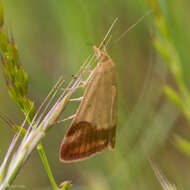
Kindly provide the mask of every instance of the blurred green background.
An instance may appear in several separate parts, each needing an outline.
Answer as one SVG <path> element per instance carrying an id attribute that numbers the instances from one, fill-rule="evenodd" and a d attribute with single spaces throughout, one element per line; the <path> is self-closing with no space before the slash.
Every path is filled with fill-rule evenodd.
<path id="1" fill-rule="evenodd" d="M 190 190 L 190 159 L 174 147 L 171 142 L 172 135 L 177 134 L 190 140 L 189 129 L 185 117 L 167 97 L 163 92 L 163 86 L 168 83 L 175 89 L 175 82 L 166 64 L 154 48 L 152 41 L 152 20 L 153 14 L 150 14 L 118 42 L 112 45 L 108 52 L 113 59 L 117 67 L 119 94 L 118 128 L 117 132 L 116 149 L 112 151 L 106 151 L 88 160 L 72 164 L 59 163 L 59 147 L 66 130 L 69 126 L 70 121 L 59 125 L 50 131 L 42 141 L 56 180 L 58 184 L 65 180 L 72 180 L 74 185 L 71 189 L 82 190 L 123 190 L 128 189 L 132 190 L 163 189 L 155 175 L 153 170 L 148 160 L 152 161 L 162 172 L 170 182 L 176 185 L 178 189 Z M 3 2 L 7 32 L 13 35 L 19 51 L 21 61 L 25 70 L 29 76 L 29 97 L 39 106 L 59 77 L 63 75 L 66 82 L 71 81 L 72 75 L 77 72 L 84 61 L 92 51 L 92 45 L 98 45 L 101 41 L 115 18 L 118 17 L 118 21 L 112 32 L 112 41 L 116 39 L 150 9 L 146 0 L 101 0 L 97 1 L 73 0 L 54 1 L 50 0 L 43 0 L 33 1 L 25 0 L 15 1 L 7 0 Z M 169 1 L 159 0 L 164 15 L 170 36 L 177 50 L 183 64 L 184 76 L 187 87 L 190 83 L 190 66 L 189 61 L 190 33 L 189 16 L 190 2 L 186 0 L 177 1 L 167 0 Z M 49 182 L 38 154 L 34 151 L 30 158 L 21 170 L 15 181 L 15 185 L 25 185 L 27 189 L 51 189 Z M 10 117 L 15 123 L 20 124 L 24 118 L 22 114 L 8 96 L 7 90 L 2 71 L 0 77 L 0 111 Z M 13 136 L 13 132 L 0 120 L 0 162 L 4 156 Z M 64 117 L 75 113 L 77 103 L 73 103 L 68 106 Z"/>

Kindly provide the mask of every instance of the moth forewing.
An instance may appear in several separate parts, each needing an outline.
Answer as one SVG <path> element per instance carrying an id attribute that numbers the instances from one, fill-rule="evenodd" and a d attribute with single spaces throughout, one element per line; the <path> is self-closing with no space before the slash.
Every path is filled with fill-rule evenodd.
<path id="1" fill-rule="evenodd" d="M 99 60 L 98 64 L 92 74 L 89 80 L 82 100 L 76 113 L 76 115 L 71 124 L 62 142 L 60 150 L 60 160 L 64 162 L 74 162 L 86 159 L 91 156 L 97 153 L 101 152 L 107 147 L 113 149 L 115 145 L 115 140 L 117 121 L 117 93 L 116 72 L 115 65 L 111 59 L 106 52 L 102 51 L 96 47 L 93 48 Z"/>

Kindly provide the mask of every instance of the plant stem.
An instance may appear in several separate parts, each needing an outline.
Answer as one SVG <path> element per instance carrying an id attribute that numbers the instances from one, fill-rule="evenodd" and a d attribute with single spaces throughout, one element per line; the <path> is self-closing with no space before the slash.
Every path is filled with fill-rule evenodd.
<path id="1" fill-rule="evenodd" d="M 39 154 L 42 161 L 44 167 L 49 178 L 51 184 L 54 190 L 60 189 L 57 187 L 57 185 L 54 178 L 49 164 L 48 161 L 46 154 L 43 148 L 42 143 L 39 143 L 37 147 L 37 150 Z"/>
<path id="2" fill-rule="evenodd" d="M 49 178 L 50 182 L 51 183 L 54 190 L 60 189 L 58 188 L 52 173 L 47 157 L 43 147 L 42 143 L 40 142 L 37 147 L 37 150 L 40 157 L 43 165 L 46 171 Z M 9 126 L 16 132 L 14 133 L 18 133 L 20 130 L 20 126 L 13 125 Z M 23 128 L 20 134 L 20 138 L 21 137 L 23 138 L 25 135 L 27 131 L 25 131 L 27 130 Z"/>
<path id="3" fill-rule="evenodd" d="M 73 83 L 73 88 L 63 97 L 60 98 L 55 104 L 42 121 L 37 127 L 32 129 L 28 135 L 27 132 L 17 151 L 11 161 L 6 175 L 4 179 L 3 178 L 3 182 L 0 186 L 0 190 L 3 190 L 8 188 L 13 182 L 19 171 L 31 153 L 35 148 L 38 144 L 42 147 L 40 147 L 39 147 L 38 151 L 43 162 L 45 168 L 54 190 L 64 190 L 69 188 L 70 183 L 68 181 L 63 187 L 59 188 L 57 186 L 54 179 L 44 151 L 41 144 L 39 144 L 42 139 L 45 135 L 47 131 L 55 122 L 63 111 L 69 101 L 70 98 L 72 94 L 76 88 L 81 82 L 79 78 L 78 80 L 74 85 Z"/>

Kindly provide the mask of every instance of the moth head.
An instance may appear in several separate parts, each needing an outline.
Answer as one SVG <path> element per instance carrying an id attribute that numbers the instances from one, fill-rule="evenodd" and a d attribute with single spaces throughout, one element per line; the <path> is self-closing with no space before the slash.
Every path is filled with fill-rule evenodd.
<path id="1" fill-rule="evenodd" d="M 93 46 L 94 51 L 97 57 L 100 62 L 103 62 L 109 59 L 109 57 L 106 52 L 107 51 L 100 50 L 102 49 L 95 47 L 97 46 Z"/>

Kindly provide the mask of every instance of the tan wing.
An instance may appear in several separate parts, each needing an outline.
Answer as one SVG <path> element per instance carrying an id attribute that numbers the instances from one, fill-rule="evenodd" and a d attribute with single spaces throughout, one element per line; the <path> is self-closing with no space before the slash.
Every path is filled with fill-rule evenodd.
<path id="1" fill-rule="evenodd" d="M 101 51 L 101 55 L 100 60 L 93 74 L 90 79 L 84 94 L 84 97 L 76 113 L 76 116 L 73 120 L 70 127 L 65 136 L 61 145 L 60 152 L 60 160 L 66 162 L 72 162 L 81 160 L 85 159 L 94 154 L 102 151 L 108 146 L 113 150 L 115 143 L 115 137 L 117 121 L 117 96 L 116 75 L 115 66 L 110 58 L 106 53 Z"/>

